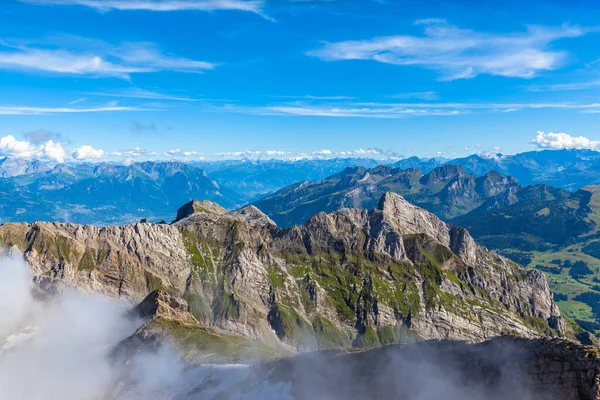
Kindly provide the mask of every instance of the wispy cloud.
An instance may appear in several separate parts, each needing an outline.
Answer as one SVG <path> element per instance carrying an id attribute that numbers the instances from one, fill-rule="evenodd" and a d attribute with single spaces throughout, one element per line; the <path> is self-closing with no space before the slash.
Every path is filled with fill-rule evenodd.
<path id="1" fill-rule="evenodd" d="M 273 95 L 269 97 L 278 98 L 292 99 L 307 100 L 351 100 L 356 99 L 355 97 L 339 95 L 335 96 L 324 96 L 304 95 L 300 96 L 286 95 Z"/>
<path id="2" fill-rule="evenodd" d="M 73 37 L 62 37 L 44 42 L 32 43 L 24 41 L 8 42 L 0 42 L 0 69 L 20 71 L 38 72 L 84 76 L 89 77 L 115 77 L 129 80 L 130 74 L 141 73 L 150 73 L 162 71 L 172 71 L 190 73 L 197 73 L 216 68 L 216 64 L 208 62 L 194 60 L 165 53 L 153 43 L 125 43 L 116 45 L 90 39 Z"/>
<path id="3" fill-rule="evenodd" d="M 184 11 L 210 11 L 229 10 L 250 12 L 262 15 L 262 12 L 265 2 L 261 0 L 21 0 L 19 1 L 32 4 L 47 5 L 83 6 L 95 9 L 99 11 L 106 12 L 114 10 L 127 11 L 154 11 L 161 12 Z"/>
<path id="4" fill-rule="evenodd" d="M 0 115 L 33 115 L 56 114 L 83 113 L 117 112 L 128 111 L 143 111 L 148 109 L 144 109 L 136 107 L 131 107 L 109 106 L 85 108 L 59 107 L 38 107 L 22 106 L 0 105 Z"/>
<path id="5" fill-rule="evenodd" d="M 547 133 L 540 131 L 534 139 L 529 142 L 534 144 L 538 147 L 544 149 L 587 149 L 600 151 L 600 141 L 590 139 L 583 136 L 575 136 L 565 133 L 555 133 L 551 132 Z"/>
<path id="6" fill-rule="evenodd" d="M 388 98 L 395 99 L 409 99 L 430 100 L 428 101 L 434 100 L 438 100 L 439 96 L 437 92 L 431 91 L 424 91 L 422 92 L 411 92 L 399 93 L 394 95 L 388 96 Z"/>
<path id="7" fill-rule="evenodd" d="M 419 108 L 421 109 L 385 104 L 366 104 L 364 105 L 288 105 L 253 107 L 237 107 L 231 106 L 222 108 L 223 111 L 240 112 L 258 115 L 305 116 L 338 117 L 375 118 L 379 119 L 402 118 L 410 116 L 448 116 L 461 114 L 467 111 L 440 109 L 433 106 L 430 108 Z"/>
<path id="8" fill-rule="evenodd" d="M 140 99 L 164 100 L 171 101 L 175 101 L 192 102 L 201 101 L 201 99 L 193 98 L 184 96 L 174 95 L 152 91 L 136 88 L 111 92 L 88 92 L 89 95 L 92 95 L 106 97 L 131 98 Z"/>
<path id="9" fill-rule="evenodd" d="M 563 83 L 559 84 L 539 85 L 534 85 L 527 87 L 531 91 L 537 92 L 554 91 L 575 91 L 593 89 L 600 87 L 600 79 L 595 79 L 597 80 L 592 80 L 583 82 Z"/>
<path id="10" fill-rule="evenodd" d="M 120 152 L 119 151 L 119 155 L 124 155 L 128 157 L 134 158 L 141 157 L 150 157 L 155 156 L 158 154 L 156 152 L 152 151 L 139 147 L 134 147 L 134 148 Z"/>
<path id="11" fill-rule="evenodd" d="M 522 110 L 551 109 L 563 109 L 576 110 L 587 113 L 600 112 L 600 103 L 570 103 L 566 102 L 546 103 L 453 103 L 431 102 L 344 102 L 340 103 L 314 102 L 296 102 L 287 104 L 252 106 L 245 106 L 227 105 L 223 107 L 215 107 L 211 110 L 269 116 L 299 116 L 353 118 L 372 118 L 383 119 L 417 117 L 430 117 L 455 116 L 478 112 L 497 112 L 508 113 Z"/>
<path id="12" fill-rule="evenodd" d="M 203 154 L 196 151 L 187 151 L 179 149 L 174 149 L 163 152 L 164 156 L 172 158 L 181 158 L 198 157 L 203 156 Z"/>
<path id="13" fill-rule="evenodd" d="M 74 105 L 82 103 L 88 100 L 86 99 L 88 98 L 79 98 L 77 99 L 72 101 L 67 104 L 72 105 Z"/>
<path id="14" fill-rule="evenodd" d="M 508 77 L 529 78 L 536 76 L 540 71 L 557 69 L 564 62 L 568 54 L 564 51 L 550 49 L 549 45 L 560 39 L 580 37 L 591 30 L 565 25 L 555 28 L 536 26 L 528 26 L 524 32 L 500 34 L 478 32 L 448 24 L 444 20 L 430 19 L 416 22 L 424 26 L 424 34 L 420 36 L 401 35 L 375 38 L 364 40 L 352 40 L 324 44 L 321 48 L 306 53 L 326 61 L 351 60 L 371 60 L 383 63 L 407 66 L 419 66 L 436 71 L 440 74 L 442 80 L 468 79 L 481 74 L 496 75 Z"/>

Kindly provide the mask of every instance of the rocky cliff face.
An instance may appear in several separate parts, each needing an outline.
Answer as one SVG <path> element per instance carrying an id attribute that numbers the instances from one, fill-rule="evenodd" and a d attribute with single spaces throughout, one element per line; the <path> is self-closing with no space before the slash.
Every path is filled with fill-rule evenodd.
<path id="1" fill-rule="evenodd" d="M 542 274 L 526 270 L 476 244 L 465 229 L 450 226 L 431 214 L 410 204 L 398 195 L 386 194 L 374 210 L 343 209 L 330 214 L 317 214 L 304 225 L 283 230 L 257 208 L 251 207 L 228 213 L 212 204 L 190 203 L 180 211 L 181 218 L 172 225 L 141 223 L 127 226 L 102 228 L 64 224 L 7 224 L 0 226 L 0 240 L 8 246 L 21 251 L 34 268 L 37 280 L 46 287 L 75 286 L 116 296 L 138 299 L 159 288 L 178 300 L 202 324 L 272 345 L 304 349 L 357 346 L 366 347 L 409 341 L 417 337 L 428 339 L 461 339 L 478 342 L 505 333 L 529 337 L 564 335 L 567 331 Z"/>

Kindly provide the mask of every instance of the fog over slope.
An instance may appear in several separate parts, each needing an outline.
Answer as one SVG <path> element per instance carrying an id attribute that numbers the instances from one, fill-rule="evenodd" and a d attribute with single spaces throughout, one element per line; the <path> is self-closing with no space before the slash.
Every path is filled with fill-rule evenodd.
<path id="1" fill-rule="evenodd" d="M 72 289 L 52 296 L 40 292 L 33 284 L 29 266 L 19 257 L 11 257 L 0 261 L 0 339 L 0 392 L 2 400 L 139 400 L 168 399 L 172 400 L 231 399 L 342 399 L 387 398 L 422 400 L 442 398 L 451 400 L 502 399 L 592 399 L 590 382 L 598 378 L 598 370 L 586 365 L 598 364 L 597 358 L 590 357 L 588 348 L 575 348 L 566 342 L 559 345 L 544 340 L 498 339 L 475 345 L 463 342 L 433 341 L 405 346 L 389 346 L 364 352 L 323 351 L 251 365 L 193 365 L 180 359 L 174 347 L 166 342 L 158 346 L 123 348 L 122 340 L 131 336 L 143 322 L 131 316 L 132 305 L 103 296 L 82 293 Z M 572 365 L 587 364 L 574 371 Z"/>
<path id="2" fill-rule="evenodd" d="M 108 398 L 118 387 L 116 383 L 125 379 L 131 379 L 139 383 L 137 392 L 120 398 L 127 399 L 145 398 L 159 387 L 166 386 L 179 375 L 181 364 L 174 355 L 165 348 L 155 353 L 141 353 L 132 360 L 125 370 L 121 364 L 113 363 L 110 356 L 114 346 L 134 332 L 141 322 L 126 315 L 131 305 L 98 295 L 83 294 L 76 291 L 67 291 L 47 301 L 40 301 L 32 290 L 30 269 L 22 259 L 14 257 L 0 261 L 0 350 L 0 392 L 5 400 L 91 400 Z"/>

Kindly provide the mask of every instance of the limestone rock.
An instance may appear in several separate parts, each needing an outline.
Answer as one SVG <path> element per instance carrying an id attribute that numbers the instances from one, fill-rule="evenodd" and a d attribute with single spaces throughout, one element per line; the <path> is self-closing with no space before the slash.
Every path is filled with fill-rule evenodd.
<path id="1" fill-rule="evenodd" d="M 190 202 L 181 208 L 177 222 L 170 225 L 141 223 L 127 226 L 101 228 L 68 224 L 7 224 L 0 226 L 0 241 L 21 250 L 32 266 L 37 280 L 47 286 L 64 285 L 139 300 L 154 292 L 148 301 L 160 313 L 184 319 L 183 309 L 204 325 L 272 345 L 303 349 L 346 347 L 353 343 L 368 347 L 405 341 L 412 336 L 427 339 L 458 339 L 477 342 L 508 333 L 525 337 L 562 336 L 569 334 L 543 275 L 523 268 L 476 244 L 465 229 L 448 225 L 430 213 L 412 205 L 400 196 L 388 193 L 383 196 L 377 209 L 367 210 L 346 208 L 329 214 L 321 213 L 314 216 L 305 224 L 282 230 L 254 206 L 228 213 L 212 203 Z"/>
<path id="2" fill-rule="evenodd" d="M 226 213 L 226 210 L 217 204 L 206 200 L 201 202 L 196 200 L 192 200 L 179 208 L 177 212 L 176 218 L 174 222 L 177 222 L 192 215 L 196 213 L 201 213 L 222 214 Z"/>

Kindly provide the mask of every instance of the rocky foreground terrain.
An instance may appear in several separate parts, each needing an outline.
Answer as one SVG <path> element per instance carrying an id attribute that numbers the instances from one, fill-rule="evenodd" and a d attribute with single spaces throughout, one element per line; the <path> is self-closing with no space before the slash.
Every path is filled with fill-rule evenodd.
<path id="1" fill-rule="evenodd" d="M 457 339 L 476 342 L 504 334 L 516 334 L 523 337 L 562 336 L 571 334 L 553 300 L 545 278 L 540 272 L 527 270 L 476 244 L 466 230 L 446 224 L 432 214 L 410 204 L 398 195 L 386 193 L 374 210 L 343 209 L 330 214 L 317 214 L 304 225 L 282 230 L 254 206 L 230 213 L 211 202 L 191 202 L 179 209 L 177 221 L 169 225 L 141 223 L 126 226 L 102 228 L 59 223 L 5 224 L 0 227 L 0 238 L 3 243 L 22 252 L 35 271 L 36 279 L 43 287 L 52 288 L 69 285 L 118 297 L 140 300 L 152 291 L 160 289 L 179 301 L 200 325 L 261 342 L 268 346 L 292 350 L 347 347 L 369 347 L 418 339 Z"/>
<path id="2" fill-rule="evenodd" d="M 422 342 L 418 344 L 388 346 L 374 350 L 351 353 L 337 351 L 319 352 L 247 367 L 213 366 L 209 368 L 197 367 L 186 372 L 187 383 L 169 392 L 178 399 L 266 399 L 428 399 L 473 400 L 485 399 L 500 400 L 517 399 L 540 400 L 600 399 L 598 366 L 600 361 L 596 350 L 564 342 L 532 339 L 497 338 L 477 345 L 469 345 L 463 342 L 441 341 Z"/>

